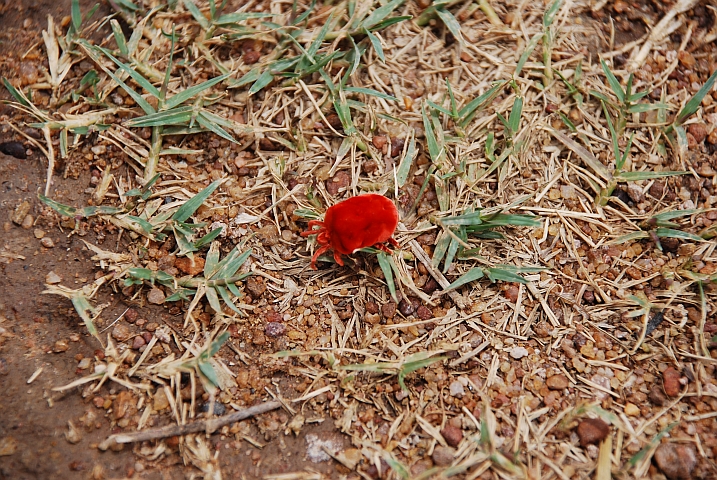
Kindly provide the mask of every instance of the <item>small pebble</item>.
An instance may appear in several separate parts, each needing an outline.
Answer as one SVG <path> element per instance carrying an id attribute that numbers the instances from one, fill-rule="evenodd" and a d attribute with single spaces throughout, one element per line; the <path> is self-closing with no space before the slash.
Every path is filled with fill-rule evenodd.
<path id="1" fill-rule="evenodd" d="M 32 215 L 28 214 L 29 215 L 26 215 L 22 222 L 21 227 L 24 229 L 28 230 L 32 228 L 34 224 L 34 218 Z"/>
<path id="2" fill-rule="evenodd" d="M 563 374 L 558 374 L 550 377 L 546 380 L 546 384 L 550 390 L 563 390 L 569 386 L 569 382 L 567 377 Z"/>
<path id="3" fill-rule="evenodd" d="M 6 142 L 0 143 L 0 151 L 4 154 L 12 156 L 19 159 L 26 159 L 26 152 L 25 148 L 23 144 L 19 142 L 12 141 L 10 142 Z"/>
<path id="4" fill-rule="evenodd" d="M 663 443 L 657 449 L 654 454 L 654 459 L 657 465 L 667 478 L 671 480 L 687 480 L 692 478 L 692 473 L 697 463 L 697 459 L 693 447 L 690 445 L 669 443 Z"/>
<path id="5" fill-rule="evenodd" d="M 415 309 L 412 303 L 406 299 L 402 299 L 399 303 L 398 306 L 398 310 L 405 316 L 407 316 L 412 315 L 415 311 Z"/>
<path id="6" fill-rule="evenodd" d="M 395 315 L 397 307 L 396 303 L 394 302 L 389 302 L 387 303 L 382 305 L 381 308 L 381 314 L 384 318 L 388 319 L 392 319 Z"/>
<path id="7" fill-rule="evenodd" d="M 55 353 L 59 353 L 67 351 L 69 348 L 69 344 L 67 340 L 63 339 L 56 341 L 53 347 L 53 352 Z"/>
<path id="8" fill-rule="evenodd" d="M 454 450 L 451 448 L 439 445 L 434 448 L 432 456 L 433 461 L 436 466 L 443 467 L 450 466 L 453 462 L 455 457 Z"/>
<path id="9" fill-rule="evenodd" d="M 580 422 L 577 429 L 577 434 L 580 441 L 580 445 L 584 447 L 591 444 L 596 444 L 603 440 L 609 433 L 609 425 L 601 419 L 595 419 L 587 418 Z"/>
<path id="10" fill-rule="evenodd" d="M 137 310 L 133 308 L 129 308 L 125 313 L 124 317 L 127 322 L 130 323 L 134 324 L 137 320 L 138 316 L 138 314 Z"/>
<path id="11" fill-rule="evenodd" d="M 512 348 L 510 352 L 510 356 L 516 360 L 520 359 L 529 355 L 529 351 L 525 348 L 521 346 L 517 346 L 513 348 Z"/>
<path id="12" fill-rule="evenodd" d="M 91 358 L 84 358 L 78 362 L 78 364 L 77 368 L 84 370 L 89 368 L 91 364 Z"/>
<path id="13" fill-rule="evenodd" d="M 450 384 L 449 391 L 451 396 L 456 397 L 462 397 L 465 393 L 463 384 L 457 380 L 455 380 Z"/>
<path id="14" fill-rule="evenodd" d="M 52 248 L 54 247 L 54 243 L 52 239 L 48 237 L 45 237 L 40 240 L 41 245 L 46 248 Z"/>
<path id="15" fill-rule="evenodd" d="M 45 236 L 45 232 L 41 229 L 35 229 L 33 233 L 36 239 L 41 239 Z"/>
<path id="16" fill-rule="evenodd" d="M 129 328 L 129 327 L 119 322 L 112 330 L 112 337 L 116 340 L 120 342 L 125 342 L 131 337 L 132 333 Z"/>
<path id="17" fill-rule="evenodd" d="M 22 225 L 24 220 L 28 214 L 31 208 L 31 204 L 27 201 L 24 201 L 18 205 L 13 212 L 11 216 L 11 221 L 17 225 Z"/>
<path id="18" fill-rule="evenodd" d="M 194 255 L 193 260 L 187 257 L 180 257 L 175 259 L 173 267 L 175 267 L 185 274 L 195 276 L 203 273 L 205 262 L 204 258 Z"/>
<path id="19" fill-rule="evenodd" d="M 457 447 L 460 443 L 463 437 L 463 433 L 461 429 L 457 427 L 453 426 L 449 424 L 444 428 L 440 432 L 448 444 L 452 447 Z"/>
<path id="20" fill-rule="evenodd" d="M 265 334 L 270 337 L 278 337 L 282 335 L 286 332 L 286 327 L 283 323 L 273 322 L 268 322 L 265 328 Z"/>
<path id="21" fill-rule="evenodd" d="M 672 367 L 668 367 L 663 373 L 663 386 L 665 394 L 671 397 L 676 397 L 680 394 L 682 387 L 680 383 L 681 374 L 678 371 Z"/>
<path id="22" fill-rule="evenodd" d="M 140 350 L 138 349 L 145 345 L 146 345 L 145 339 L 141 336 L 135 336 L 132 343 L 132 348 L 136 350 Z"/>
<path id="23" fill-rule="evenodd" d="M 165 295 L 163 291 L 157 287 L 153 287 L 147 294 L 147 301 L 152 304 L 156 304 L 158 305 L 163 303 L 165 299 Z"/>
<path id="24" fill-rule="evenodd" d="M 57 274 L 53 271 L 51 271 L 46 275 L 45 279 L 45 283 L 50 285 L 55 284 L 59 284 L 62 280 L 62 278 Z"/>
<path id="25" fill-rule="evenodd" d="M 624 410 L 625 414 L 629 416 L 636 416 L 640 415 L 640 410 L 638 406 L 630 402 L 629 402 L 625 405 Z"/>

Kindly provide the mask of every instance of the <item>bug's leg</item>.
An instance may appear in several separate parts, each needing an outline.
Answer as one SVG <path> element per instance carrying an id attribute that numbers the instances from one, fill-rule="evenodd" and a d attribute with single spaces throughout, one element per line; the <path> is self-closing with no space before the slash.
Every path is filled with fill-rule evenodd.
<path id="1" fill-rule="evenodd" d="M 393 253 L 386 245 L 382 244 L 376 244 L 372 246 L 372 247 L 377 249 L 383 252 L 388 254 L 392 254 Z"/>
<path id="2" fill-rule="evenodd" d="M 324 223 L 319 220 L 311 220 L 308 224 L 308 230 L 300 233 L 300 235 L 305 237 L 312 235 L 317 235 L 324 231 L 325 231 Z M 319 226 L 320 228 L 315 230 L 312 228 L 315 226 Z"/>
<path id="3" fill-rule="evenodd" d="M 341 257 L 341 254 L 334 250 L 334 258 L 337 264 L 341 266 L 344 266 L 344 263 Z"/>
<path id="4" fill-rule="evenodd" d="M 392 237 L 391 237 L 387 240 L 393 247 L 398 248 L 400 247 L 399 243 Z"/>
<path id="5" fill-rule="evenodd" d="M 311 268 L 315 270 L 317 270 L 316 262 L 318 259 L 318 257 L 329 249 L 329 245 L 324 245 L 317 249 L 316 251 L 312 257 L 311 260 Z"/>

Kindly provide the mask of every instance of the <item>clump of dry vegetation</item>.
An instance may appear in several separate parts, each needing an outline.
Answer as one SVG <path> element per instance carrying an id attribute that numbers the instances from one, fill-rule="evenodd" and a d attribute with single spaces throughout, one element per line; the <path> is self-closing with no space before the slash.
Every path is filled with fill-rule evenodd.
<path id="1" fill-rule="evenodd" d="M 80 236 L 93 232 L 96 243 L 86 242 L 99 270 L 95 281 L 77 289 L 49 284 L 46 293 L 67 296 L 102 349 L 85 368 L 93 372 L 57 390 L 79 387 L 101 409 L 114 408 L 113 422 L 123 430 L 98 447 L 143 441 L 135 452 L 154 463 L 176 449 L 207 477 L 221 477 L 220 461 L 207 445 L 206 434 L 219 430 L 232 448 L 301 433 L 307 424 L 331 419 L 352 445 L 329 452 L 340 474 L 348 478 L 581 478 L 640 477 L 657 468 L 671 479 L 715 469 L 717 388 L 714 312 L 717 124 L 714 57 L 700 50 L 713 33 L 682 20 L 698 3 L 682 0 L 654 13 L 661 21 L 643 38 L 615 50 L 580 2 L 361 2 L 168 2 L 121 1 L 114 17 L 95 20 L 74 2 L 70 19 L 43 32 L 48 62 L 43 82 L 4 81 L 26 123 L 44 134 L 30 137 L 20 125 L 11 126 L 48 158 L 45 217 Z M 317 272 L 309 268 L 313 245 L 298 235 L 336 201 L 367 192 L 380 193 L 396 202 L 401 219 L 395 235 L 401 247 L 390 254 L 369 248 L 352 256 L 341 269 L 325 254 Z M 67 174 L 90 168 L 92 193 L 86 206 L 66 206 L 52 189 L 59 159 Z M 114 289 L 136 304 L 113 322 L 104 321 L 93 297 L 102 289 Z M 145 304 L 164 305 L 163 323 L 143 319 Z M 112 400 L 103 390 L 110 381 L 124 388 Z M 592 18 L 620 5 L 593 5 Z M 677 47 L 670 40 L 673 32 L 683 32 Z"/>

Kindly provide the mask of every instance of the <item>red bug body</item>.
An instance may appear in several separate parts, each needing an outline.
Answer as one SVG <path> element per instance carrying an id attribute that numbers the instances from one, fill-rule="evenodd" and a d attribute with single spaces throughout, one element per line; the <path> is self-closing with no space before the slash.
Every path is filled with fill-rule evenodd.
<path id="1" fill-rule="evenodd" d="M 301 233 L 302 236 L 317 235 L 317 241 L 321 246 L 314 254 L 311 260 L 311 267 L 316 270 L 316 261 L 320 255 L 329 249 L 333 249 L 335 262 L 343 266 L 342 255 L 350 254 L 364 247 L 374 246 L 382 250 L 387 250 L 383 243 L 388 242 L 395 246 L 399 246 L 392 236 L 398 223 L 398 212 L 392 201 L 382 195 L 372 194 L 366 194 L 350 198 L 331 206 L 327 211 L 323 222 L 318 220 L 309 221 L 309 230 Z M 319 225 L 319 229 L 312 228 Z"/>

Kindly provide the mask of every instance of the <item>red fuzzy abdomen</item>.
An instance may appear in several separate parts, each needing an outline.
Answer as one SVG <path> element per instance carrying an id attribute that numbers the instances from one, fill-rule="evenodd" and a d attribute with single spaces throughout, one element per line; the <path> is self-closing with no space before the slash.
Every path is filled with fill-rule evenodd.
<path id="1" fill-rule="evenodd" d="M 387 198 L 381 195 L 373 194 L 367 194 L 350 198 L 331 207 L 327 210 L 324 221 L 324 225 L 328 232 L 331 248 L 336 252 L 343 254 L 349 254 L 359 249 L 387 241 L 393 234 L 398 223 L 398 213 L 394 204 Z"/>

